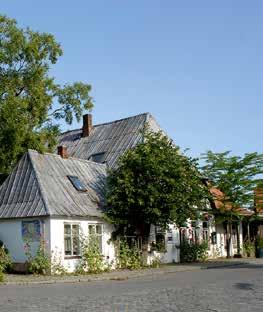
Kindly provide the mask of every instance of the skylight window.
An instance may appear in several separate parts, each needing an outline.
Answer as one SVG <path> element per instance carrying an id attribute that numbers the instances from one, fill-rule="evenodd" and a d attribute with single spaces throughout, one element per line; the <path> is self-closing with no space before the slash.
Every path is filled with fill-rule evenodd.
<path id="1" fill-rule="evenodd" d="M 89 160 L 99 163 L 104 163 L 105 161 L 105 152 L 99 152 L 101 153 L 96 153 L 91 155 L 89 158 Z"/>
<path id="2" fill-rule="evenodd" d="M 75 188 L 79 191 L 82 191 L 83 192 L 87 190 L 85 186 L 83 184 L 79 179 L 77 176 L 69 176 L 71 175 L 67 176 L 70 181 Z"/>

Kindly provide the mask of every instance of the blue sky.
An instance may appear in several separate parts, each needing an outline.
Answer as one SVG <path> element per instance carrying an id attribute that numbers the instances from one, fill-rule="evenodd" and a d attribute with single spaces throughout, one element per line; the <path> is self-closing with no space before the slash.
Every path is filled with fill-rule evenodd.
<path id="1" fill-rule="evenodd" d="M 17 20 L 20 26 L 28 26 L 34 30 L 52 33 L 63 48 L 64 54 L 59 61 L 52 69 L 51 74 L 61 83 L 80 81 L 90 83 L 93 87 L 92 95 L 95 101 L 93 112 L 95 123 L 105 122 L 148 111 L 154 115 L 160 124 L 179 146 L 191 149 L 191 155 L 196 156 L 208 150 L 219 152 L 229 150 L 238 155 L 253 151 L 263 152 L 263 89 L 262 85 L 263 65 L 263 1 L 223 0 L 218 1 L 204 0 L 181 1 L 177 0 L 137 0 L 55 1 L 10 0 L 0 2 L 0 12 Z M 80 127 L 75 123 L 71 128 Z M 65 131 L 70 126 L 63 126 Z"/>

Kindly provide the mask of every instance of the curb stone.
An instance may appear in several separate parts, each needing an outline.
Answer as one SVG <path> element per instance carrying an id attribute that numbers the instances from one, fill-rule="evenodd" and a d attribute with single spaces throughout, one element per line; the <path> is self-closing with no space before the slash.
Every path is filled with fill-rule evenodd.
<path id="1" fill-rule="evenodd" d="M 136 271 L 127 271 L 129 272 L 122 271 L 111 273 L 105 273 L 108 275 L 100 275 L 77 277 L 79 276 L 69 278 L 57 279 L 52 279 L 34 280 L 30 280 L 20 281 L 22 280 L 14 281 L 10 280 L 0 284 L 0 287 L 6 285 L 19 285 L 23 286 L 30 285 L 53 284 L 70 283 L 90 282 L 101 281 L 123 281 L 136 278 L 149 276 L 153 276 L 167 273 L 172 274 L 180 272 L 193 271 L 204 270 L 209 269 L 230 267 L 244 265 L 253 264 L 257 263 L 255 259 L 245 260 L 243 261 L 221 261 L 223 262 L 217 261 L 205 264 L 179 265 L 163 267 L 162 268 Z M 263 260 L 259 263 L 263 265 Z"/>

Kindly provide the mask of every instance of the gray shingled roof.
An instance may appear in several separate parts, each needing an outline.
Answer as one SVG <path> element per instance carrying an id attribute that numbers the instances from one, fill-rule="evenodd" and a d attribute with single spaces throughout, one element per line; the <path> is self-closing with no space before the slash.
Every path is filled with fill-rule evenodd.
<path id="1" fill-rule="evenodd" d="M 106 169 L 105 165 L 83 160 L 72 158 L 64 159 L 57 155 L 53 154 L 40 154 L 35 151 L 29 150 L 29 152 L 23 156 L 16 167 L 8 178 L 0 187 L 0 218 L 12 218 L 42 216 L 94 216 L 99 217 L 103 214 L 100 209 L 103 203 L 103 195 L 105 183 Z M 67 175 L 77 176 L 87 189 L 86 193 L 77 191 L 69 180 Z"/>
<path id="2" fill-rule="evenodd" d="M 67 146 L 69 155 L 77 158 L 89 160 L 92 155 L 100 153 L 104 153 L 102 161 L 112 168 L 116 167 L 118 159 L 125 151 L 139 143 L 142 139 L 141 131 L 147 123 L 151 130 L 156 131 L 161 130 L 161 129 L 152 115 L 148 113 L 142 114 L 111 122 L 95 125 L 89 137 L 82 137 L 82 129 L 75 130 L 66 132 L 62 134 L 59 140 L 59 145 Z"/>

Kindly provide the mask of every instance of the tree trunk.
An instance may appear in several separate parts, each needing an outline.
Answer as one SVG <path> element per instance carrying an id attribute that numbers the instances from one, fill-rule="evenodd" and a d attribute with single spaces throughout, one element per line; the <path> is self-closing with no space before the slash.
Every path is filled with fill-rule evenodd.
<path id="1" fill-rule="evenodd" d="M 147 265 L 148 253 L 149 236 L 150 234 L 150 225 L 147 225 L 143 224 L 143 225 L 138 227 L 138 231 L 140 238 L 141 236 L 142 242 L 141 248 L 142 256 L 143 265 Z"/>
<path id="2" fill-rule="evenodd" d="M 227 258 L 231 258 L 231 249 L 232 233 L 232 223 L 231 221 L 227 221 L 226 232 L 227 230 L 226 234 L 227 238 L 226 242 L 227 240 Z"/>
<path id="3" fill-rule="evenodd" d="M 237 255 L 240 256 L 241 256 L 241 252 L 240 239 L 240 229 L 239 231 L 240 227 L 240 222 L 238 222 L 237 227 Z"/>

